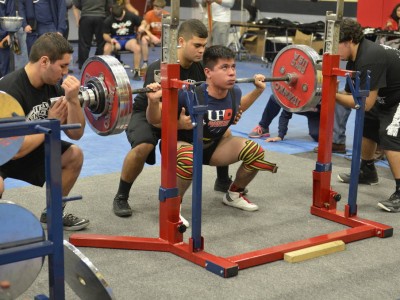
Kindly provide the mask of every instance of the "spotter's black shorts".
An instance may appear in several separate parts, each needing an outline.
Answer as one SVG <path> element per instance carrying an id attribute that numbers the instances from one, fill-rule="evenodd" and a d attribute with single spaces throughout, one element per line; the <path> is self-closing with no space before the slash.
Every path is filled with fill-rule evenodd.
<path id="1" fill-rule="evenodd" d="M 12 178 L 24 181 L 36 186 L 43 186 L 46 181 L 45 166 L 45 146 L 43 142 L 39 147 L 27 155 L 21 158 L 15 160 L 11 160 L 6 163 L 0 167 L 0 175 L 4 178 Z M 61 154 L 68 150 L 72 144 L 65 141 L 61 141 Z"/>
<path id="2" fill-rule="evenodd" d="M 378 143 L 385 150 L 400 151 L 400 104 L 389 107 L 376 103 L 373 108 L 365 113 L 364 125 L 363 132 L 363 137 L 370 139 Z"/>
<path id="3" fill-rule="evenodd" d="M 146 111 L 134 111 L 132 115 L 126 131 L 127 138 L 131 145 L 131 148 L 134 148 L 140 144 L 145 143 L 154 145 L 156 148 L 156 146 L 161 138 L 161 130 L 149 124 L 146 118 Z M 155 148 L 154 148 L 147 158 L 146 163 L 152 165 L 154 165 L 156 161 L 155 156 Z"/>

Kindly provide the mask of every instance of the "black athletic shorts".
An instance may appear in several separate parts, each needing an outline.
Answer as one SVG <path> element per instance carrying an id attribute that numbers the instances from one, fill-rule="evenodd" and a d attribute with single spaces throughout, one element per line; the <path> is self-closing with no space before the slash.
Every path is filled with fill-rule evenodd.
<path id="1" fill-rule="evenodd" d="M 203 159 L 202 164 L 205 165 L 209 165 L 210 163 L 211 158 L 217 147 L 220 141 L 221 140 L 215 140 L 217 141 L 212 141 L 209 143 L 204 143 L 203 146 Z M 192 143 L 188 142 L 187 143 L 192 145 L 194 151 L 194 145 L 190 144 Z"/>
<path id="2" fill-rule="evenodd" d="M 146 111 L 134 111 L 132 115 L 126 131 L 127 138 L 131 145 L 131 148 L 134 148 L 140 144 L 145 143 L 154 145 L 154 148 L 147 158 L 146 161 L 147 164 L 154 165 L 156 161 L 155 154 L 155 148 L 161 138 L 161 130 L 149 124 L 146 118 Z"/>
<path id="3" fill-rule="evenodd" d="M 36 186 L 43 186 L 46 181 L 45 166 L 45 144 L 43 143 L 32 152 L 25 156 L 19 159 L 9 161 L 5 164 L 0 167 L 0 173 L 3 178 L 12 178 L 24 181 Z M 61 153 L 63 154 L 72 144 L 65 141 L 61 141 Z"/>
<path id="4" fill-rule="evenodd" d="M 363 137 L 370 139 L 378 143 L 385 150 L 400 151 L 400 104 L 395 105 L 391 107 L 386 107 L 378 103 L 376 103 L 371 110 L 366 112 L 364 122 Z"/>

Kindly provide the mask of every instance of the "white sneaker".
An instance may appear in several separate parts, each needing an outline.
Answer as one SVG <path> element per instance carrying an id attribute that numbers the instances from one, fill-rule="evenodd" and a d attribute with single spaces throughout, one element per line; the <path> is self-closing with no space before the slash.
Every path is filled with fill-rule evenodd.
<path id="1" fill-rule="evenodd" d="M 125 69 L 130 69 L 130 66 L 128 64 L 124 63 L 122 64 Z"/>
<path id="2" fill-rule="evenodd" d="M 247 211 L 255 211 L 259 209 L 259 208 L 256 204 L 252 203 L 245 197 L 244 197 L 242 193 L 229 191 L 224 195 L 223 199 L 223 203 L 226 205 L 241 209 Z"/>
<path id="3" fill-rule="evenodd" d="M 148 66 L 147 63 L 143 63 L 141 67 L 141 69 L 147 69 Z"/>
<path id="4" fill-rule="evenodd" d="M 182 221 L 183 225 L 187 226 L 185 227 L 187 228 L 191 227 L 190 226 L 189 222 L 180 214 L 180 220 Z"/>
<path id="5" fill-rule="evenodd" d="M 189 228 L 190 226 L 189 222 L 181 215 L 181 207 L 180 209 L 180 213 L 179 217 L 180 215 L 180 219 L 182 222 L 184 226 L 185 224 L 186 228 Z"/>

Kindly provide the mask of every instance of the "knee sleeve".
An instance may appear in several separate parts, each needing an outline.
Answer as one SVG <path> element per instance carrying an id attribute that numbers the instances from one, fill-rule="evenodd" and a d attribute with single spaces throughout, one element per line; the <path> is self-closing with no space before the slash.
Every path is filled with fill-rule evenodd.
<path id="1" fill-rule="evenodd" d="M 247 140 L 245 146 L 239 154 L 239 160 L 243 161 L 244 168 L 250 171 L 256 170 L 269 171 L 276 174 L 277 168 L 276 164 L 269 162 L 264 160 L 264 150 L 258 144 L 251 140 Z"/>
<path id="2" fill-rule="evenodd" d="M 177 151 L 177 176 L 185 180 L 192 180 L 193 168 L 193 146 L 189 145 L 182 145 Z"/>

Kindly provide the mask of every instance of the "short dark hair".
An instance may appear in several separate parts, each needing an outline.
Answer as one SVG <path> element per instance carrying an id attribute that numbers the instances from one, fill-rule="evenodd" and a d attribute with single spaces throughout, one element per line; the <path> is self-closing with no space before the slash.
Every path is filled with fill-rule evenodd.
<path id="1" fill-rule="evenodd" d="M 235 54 L 230 48 L 223 46 L 219 45 L 215 45 L 207 48 L 204 52 L 203 57 L 203 61 L 204 67 L 211 69 L 215 68 L 214 67 L 217 63 L 219 59 L 235 59 Z"/>
<path id="2" fill-rule="evenodd" d="M 178 37 L 182 37 L 186 40 L 189 40 L 194 36 L 201 38 L 208 38 L 208 32 L 207 28 L 202 21 L 201 21 L 197 19 L 190 19 L 181 23 L 181 24 L 178 30 Z"/>
<path id="3" fill-rule="evenodd" d="M 37 39 L 32 46 L 31 51 L 29 57 L 29 61 L 33 63 L 37 62 L 43 56 L 48 56 L 51 63 L 53 63 L 58 60 L 62 59 L 65 53 L 72 54 L 73 52 L 73 48 L 69 42 L 61 35 L 55 32 L 49 32 L 44 34 Z"/>
<path id="4" fill-rule="evenodd" d="M 114 4 L 112 7 L 112 14 L 114 18 L 120 18 L 122 15 L 124 10 L 123 6 L 118 4 Z"/>
<path id="5" fill-rule="evenodd" d="M 349 18 L 346 18 L 341 22 L 340 27 L 340 32 L 339 43 L 350 41 L 351 41 L 355 44 L 359 44 L 364 37 L 364 34 L 361 26 L 358 22 L 353 19 Z"/>

